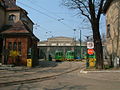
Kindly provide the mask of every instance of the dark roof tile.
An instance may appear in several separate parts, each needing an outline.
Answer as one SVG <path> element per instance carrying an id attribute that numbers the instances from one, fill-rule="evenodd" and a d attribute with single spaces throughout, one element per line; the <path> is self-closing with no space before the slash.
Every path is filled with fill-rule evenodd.
<path id="1" fill-rule="evenodd" d="M 3 30 L 1 30 L 1 33 L 22 33 L 20 32 L 25 33 L 29 33 L 29 32 L 24 25 L 22 21 L 17 21 L 19 22 L 12 24 L 14 25 L 5 25 L 3 28 Z"/>

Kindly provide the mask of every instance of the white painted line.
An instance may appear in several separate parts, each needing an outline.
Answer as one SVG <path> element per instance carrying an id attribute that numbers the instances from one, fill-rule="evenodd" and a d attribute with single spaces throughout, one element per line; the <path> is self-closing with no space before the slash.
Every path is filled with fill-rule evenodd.
<path id="1" fill-rule="evenodd" d="M 112 70 L 110 71 L 111 70 L 107 71 L 109 70 L 105 71 L 107 70 L 97 71 L 87 71 L 81 70 L 80 73 L 120 73 L 120 70 Z"/>
<path id="2" fill-rule="evenodd" d="M 80 70 L 80 73 L 87 74 L 88 72 L 89 71 L 84 71 L 85 68 L 84 68 Z"/>

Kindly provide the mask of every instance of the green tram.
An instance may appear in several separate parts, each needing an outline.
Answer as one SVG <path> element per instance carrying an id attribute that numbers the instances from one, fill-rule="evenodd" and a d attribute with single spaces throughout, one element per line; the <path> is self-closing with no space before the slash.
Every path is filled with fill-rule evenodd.
<path id="1" fill-rule="evenodd" d="M 67 51 L 65 55 L 62 51 L 56 51 L 55 54 L 55 61 L 70 61 L 75 60 L 75 53 L 72 51 Z"/>
<path id="2" fill-rule="evenodd" d="M 74 51 L 67 51 L 66 53 L 66 57 L 64 58 L 68 61 L 71 61 L 75 59 L 75 55 Z"/>
<path id="3" fill-rule="evenodd" d="M 55 61 L 63 61 L 64 59 L 64 55 L 62 51 L 56 51 L 55 54 Z"/>
<path id="4" fill-rule="evenodd" d="M 90 59 L 91 58 L 95 59 L 96 57 L 95 53 L 90 55 L 88 54 L 87 56 L 87 53 L 84 57 L 84 59 L 88 59 L 86 58 Z"/>
<path id="5" fill-rule="evenodd" d="M 63 51 L 56 51 L 55 54 L 55 61 L 79 61 L 80 59 L 80 57 L 79 59 L 74 51 L 67 51 L 64 55 Z M 85 58 L 82 59 L 93 58 L 95 59 L 96 58 L 95 54 L 89 55 L 87 57 L 87 53 L 85 56 L 81 56 Z"/>

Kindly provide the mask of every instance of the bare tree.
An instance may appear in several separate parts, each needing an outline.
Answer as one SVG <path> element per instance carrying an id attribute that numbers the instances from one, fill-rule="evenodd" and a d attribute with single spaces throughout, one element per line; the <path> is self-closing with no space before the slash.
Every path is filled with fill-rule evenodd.
<path id="1" fill-rule="evenodd" d="M 69 8 L 69 9 L 73 9 L 78 10 L 78 14 L 79 13 L 87 18 L 91 24 L 92 29 L 93 33 L 94 45 L 95 45 L 96 59 L 97 60 L 96 63 L 96 68 L 101 69 L 103 69 L 103 51 L 101 38 L 99 29 L 99 25 L 100 19 L 103 9 L 104 3 L 106 3 L 107 0 L 63 0 L 63 4 Z"/>

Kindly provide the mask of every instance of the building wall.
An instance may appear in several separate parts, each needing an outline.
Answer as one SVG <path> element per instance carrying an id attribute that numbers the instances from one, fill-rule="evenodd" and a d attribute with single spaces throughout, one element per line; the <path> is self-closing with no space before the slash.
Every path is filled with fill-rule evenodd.
<path id="1" fill-rule="evenodd" d="M 120 0 L 114 0 L 109 8 L 106 13 L 106 19 L 107 33 L 107 41 L 106 39 L 107 43 L 107 51 L 110 56 L 120 56 L 120 6 L 119 8 L 120 4 Z"/>
<path id="2" fill-rule="evenodd" d="M 33 48 L 32 46 L 33 51 L 32 49 L 33 53 L 33 57 L 32 58 L 33 62 L 33 66 L 38 65 L 39 64 L 38 59 L 39 52 L 38 49 L 37 45 L 37 41 L 33 39 L 32 42 L 32 44 Z"/>
<path id="3" fill-rule="evenodd" d="M 4 31 L 2 31 L 2 41 L 0 37 L 0 40 L 1 45 L 0 48 L 0 61 L 2 56 L 2 63 L 4 64 L 8 64 L 5 62 L 8 62 L 10 64 L 16 63 L 18 61 L 20 61 L 19 64 L 24 65 L 28 64 L 27 63 L 28 53 L 28 51 L 32 49 L 32 53 L 31 55 L 32 57 L 30 58 L 34 59 L 33 62 L 34 63 L 36 63 L 37 51 L 37 41 L 35 36 L 30 32 L 33 32 L 33 23 L 29 17 L 27 15 L 28 13 L 23 9 L 10 2 L 9 2 L 6 0 L 5 4 L 7 5 L 7 9 L 5 6 L 4 9 L 0 6 L 0 27 L 1 29 L 2 25 L 4 26 L 8 25 L 15 25 L 14 23 L 18 22 L 16 26 L 16 29 L 14 29 L 14 26 L 13 27 L 9 27 L 8 30 Z M 18 45 L 18 42 L 21 42 L 22 46 L 21 44 L 21 54 L 18 55 L 20 56 L 15 57 L 14 63 L 12 60 L 13 60 L 12 58 L 14 57 L 10 57 L 10 52 L 8 52 L 13 50 L 13 43 L 14 43 L 14 46 L 17 43 Z M 8 49 L 8 45 L 9 47 L 11 44 L 12 43 L 12 49 Z M 20 32 L 21 36 L 20 35 L 18 36 L 14 34 L 19 34 Z M 24 23 L 19 23 L 18 21 L 22 21 Z M 15 1 L 14 3 L 16 3 L 16 1 L 17 0 L 12 0 Z M 1 2 L 0 0 L 0 4 L 1 6 Z M 16 31 L 17 29 L 18 31 L 18 32 Z M 5 8 L 5 13 L 4 11 Z M 20 29 L 25 29 L 23 30 Z M 27 35 L 29 34 L 30 36 Z M 32 39 L 35 38 L 34 40 Z M 15 44 L 14 42 L 16 42 Z M 12 31 L 9 31 L 10 30 Z"/>
<path id="4" fill-rule="evenodd" d="M 55 52 L 58 51 L 62 51 L 64 54 L 64 56 L 66 52 L 69 51 L 75 51 L 76 52 L 76 56 L 79 57 L 80 55 L 80 42 L 79 41 L 75 41 L 73 38 L 67 37 L 51 37 L 53 38 L 48 38 L 48 40 L 46 41 L 38 42 L 39 54 L 39 58 L 46 58 L 47 59 L 49 55 L 50 54 L 54 59 L 55 55 Z M 84 43 L 82 43 L 81 52 L 82 50 L 82 58 L 85 56 L 86 52 L 86 44 Z"/>
<path id="5" fill-rule="evenodd" d="M 26 58 L 32 59 L 32 62 L 33 66 L 38 65 L 38 51 L 37 44 L 37 40 L 30 38 L 28 38 L 28 57 Z M 30 54 L 29 55 L 29 50 L 32 50 L 30 52 L 32 53 Z"/>
<path id="6" fill-rule="evenodd" d="M 13 25 L 11 24 L 18 22 L 20 20 L 22 20 L 29 28 L 33 33 L 33 23 L 29 18 L 27 15 L 28 14 L 21 11 L 20 13 L 20 10 L 16 11 L 12 10 L 8 10 L 6 13 L 6 17 L 5 24 L 9 25 Z M 10 15 L 15 15 L 16 17 L 14 21 L 10 21 L 9 18 Z"/>
<path id="7" fill-rule="evenodd" d="M 6 38 L 6 49 L 8 49 L 8 43 L 11 42 L 12 42 L 13 45 L 14 42 L 18 42 L 16 43 L 21 42 L 21 53 L 20 58 L 21 56 L 20 60 L 21 58 L 20 62 L 22 65 L 26 65 L 27 61 L 27 48 L 28 44 L 27 46 L 28 40 L 28 39 L 24 37 L 18 37 L 14 38 Z M 8 63 L 10 59 L 9 57 L 8 61 Z"/>
<path id="8" fill-rule="evenodd" d="M 4 27 L 5 21 L 5 9 L 3 8 L 4 4 L 2 0 L 0 0 L 0 29 L 1 29 L 3 25 Z M 1 36 L 0 37 L 0 64 L 2 61 L 2 52 L 3 44 L 3 40 Z"/>
<path id="9" fill-rule="evenodd" d="M 18 22 L 20 19 L 20 12 L 18 11 L 7 11 L 6 14 L 6 24 L 9 25 L 9 24 L 12 25 L 14 23 Z M 10 21 L 9 19 L 9 15 L 15 15 L 16 17 L 14 21 Z"/>
<path id="10" fill-rule="evenodd" d="M 38 46 L 80 46 L 80 42 L 79 41 L 75 41 L 73 38 L 65 37 L 51 37 L 53 38 L 49 38 L 47 39 L 49 40 L 45 41 L 38 42 Z M 82 43 L 82 45 L 85 45 L 85 43 Z"/>
<path id="11" fill-rule="evenodd" d="M 29 17 L 27 15 L 26 17 L 28 22 L 27 25 L 32 32 L 33 32 L 33 24 Z"/>
<path id="12" fill-rule="evenodd" d="M 0 29 L 5 23 L 5 9 L 4 11 L 3 7 L 0 6 Z"/>
<path id="13" fill-rule="evenodd" d="M 20 13 L 20 18 L 29 28 L 33 33 L 33 23 L 27 15 L 27 13 L 23 12 Z"/>

